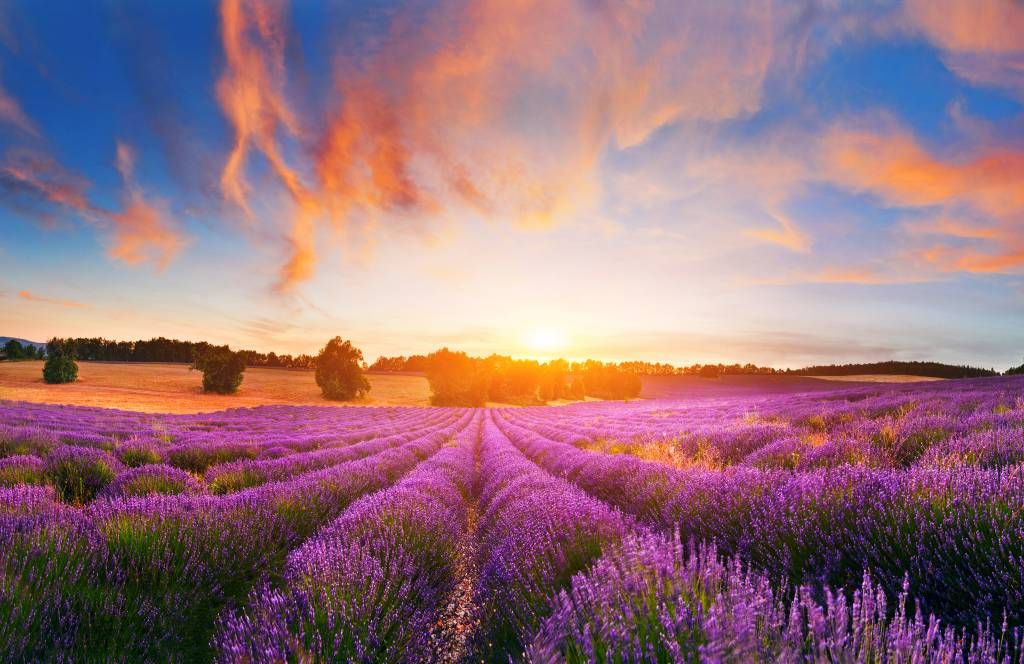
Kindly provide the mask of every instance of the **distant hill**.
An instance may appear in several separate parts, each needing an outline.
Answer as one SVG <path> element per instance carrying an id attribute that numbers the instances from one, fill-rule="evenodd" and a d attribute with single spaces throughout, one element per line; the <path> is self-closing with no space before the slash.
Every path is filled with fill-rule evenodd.
<path id="1" fill-rule="evenodd" d="M 974 378 L 1000 375 L 993 370 L 967 366 L 953 365 L 935 362 L 909 361 L 886 361 L 874 363 L 812 366 L 786 372 L 797 375 L 812 376 L 838 376 L 867 374 L 874 375 L 908 375 L 941 378 Z"/>
<path id="2" fill-rule="evenodd" d="M 0 336 L 0 348 L 2 348 L 6 343 L 12 339 L 19 342 L 23 346 L 31 346 L 46 349 L 46 342 L 35 342 L 20 338 Z"/>

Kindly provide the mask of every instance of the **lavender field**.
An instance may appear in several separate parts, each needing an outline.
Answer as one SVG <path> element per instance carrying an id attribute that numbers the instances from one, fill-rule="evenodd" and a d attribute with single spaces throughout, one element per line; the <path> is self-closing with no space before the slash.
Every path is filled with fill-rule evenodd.
<path id="1" fill-rule="evenodd" d="M 1024 625 L 1024 379 L 991 378 L 908 385 L 865 385 L 811 393 L 598 403 L 519 409 L 262 407 L 196 415 L 159 415 L 0 401 L 0 661 L 45 661 L 666 662 L 686 661 L 887 662 L 1020 661 L 1019 629 Z"/>

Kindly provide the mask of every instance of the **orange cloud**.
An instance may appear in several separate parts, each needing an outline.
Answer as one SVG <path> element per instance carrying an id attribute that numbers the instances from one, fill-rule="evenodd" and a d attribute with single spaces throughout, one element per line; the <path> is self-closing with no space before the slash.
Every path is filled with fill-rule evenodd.
<path id="1" fill-rule="evenodd" d="M 22 290 L 17 294 L 21 299 L 36 303 L 52 305 L 70 308 L 86 308 L 85 304 L 76 301 L 70 300 L 55 299 L 37 295 L 27 290 Z"/>
<path id="2" fill-rule="evenodd" d="M 86 199 L 85 193 L 89 182 L 68 172 L 50 156 L 41 152 L 24 149 L 16 149 L 7 152 L 4 163 L 0 167 L 0 177 L 4 186 L 11 195 L 25 194 L 82 213 L 91 213 L 93 209 Z"/>
<path id="3" fill-rule="evenodd" d="M 273 0 L 223 0 L 220 8 L 222 41 L 226 59 L 226 68 L 217 84 L 217 98 L 235 133 L 235 141 L 221 176 L 221 190 L 226 198 L 243 209 L 248 217 L 253 216 L 248 198 L 251 190 L 243 172 L 251 149 L 262 154 L 290 195 L 296 208 L 290 237 L 291 255 L 280 276 L 283 287 L 311 276 L 315 257 L 313 250 L 312 228 L 319 211 L 319 200 L 302 182 L 296 170 L 286 164 L 278 142 L 279 130 L 292 137 L 300 134 L 299 122 L 289 107 L 285 95 L 285 52 L 287 25 L 284 19 L 285 2 Z"/>
<path id="4" fill-rule="evenodd" d="M 1004 217 L 1024 211 L 1024 153 L 1006 149 L 995 149 L 960 160 L 946 160 L 933 157 L 920 146 L 909 132 L 898 129 L 889 129 L 878 132 L 837 127 L 826 134 L 822 141 L 826 178 L 852 189 L 874 193 L 890 204 L 905 206 L 925 206 L 940 205 L 958 201 L 967 203 L 984 212 L 999 217 Z"/>
<path id="5" fill-rule="evenodd" d="M 1024 51 L 1024 5 L 1016 0 L 906 0 L 906 11 L 911 18 L 931 39 L 944 48 L 956 51 L 1011 53 Z"/>
<path id="6" fill-rule="evenodd" d="M 116 166 L 124 183 L 123 208 L 120 212 L 105 214 L 113 225 L 113 242 L 107 251 L 111 257 L 129 264 L 136 264 L 153 260 L 160 269 L 165 268 L 186 243 L 175 227 L 164 205 L 148 202 L 134 179 L 135 152 L 130 146 L 119 141 L 116 148 Z"/>
<path id="7" fill-rule="evenodd" d="M 934 156 L 921 147 L 908 131 L 892 125 L 875 131 L 840 126 L 832 129 L 822 140 L 823 177 L 850 189 L 871 193 L 893 206 L 940 208 L 939 218 L 904 223 L 902 228 L 911 235 L 941 235 L 958 241 L 953 244 L 909 248 L 907 255 L 930 269 L 983 273 L 1018 271 L 1024 263 L 1020 247 L 1024 247 L 1024 152 L 1002 147 L 976 150 L 963 158 L 947 159 Z M 969 223 L 958 216 L 967 211 Z"/>
<path id="8" fill-rule="evenodd" d="M 952 247 L 941 245 L 930 247 L 920 252 L 920 256 L 927 263 L 944 272 L 966 272 L 980 274 L 990 274 L 1020 272 L 1024 267 L 1024 243 L 1018 239 L 1015 246 L 1002 247 L 995 252 L 985 252 L 972 248 Z"/>
<path id="9" fill-rule="evenodd" d="M 1024 32 L 1024 4 L 1016 0 L 907 0 L 906 13 L 911 23 L 916 26 L 933 42 L 946 51 L 945 60 L 950 69 L 963 78 L 977 84 L 1004 87 L 1024 99 Z"/>
<path id="10" fill-rule="evenodd" d="M 918 220 L 904 223 L 903 228 L 911 234 L 922 235 L 926 234 L 933 235 L 942 235 L 964 239 L 987 240 L 999 240 L 1005 236 L 1004 231 L 996 227 L 979 225 L 960 220 L 947 217 L 943 217 L 936 219 Z"/>
<path id="11" fill-rule="evenodd" d="M 9 203 L 26 207 L 26 211 L 45 220 L 51 216 L 49 209 L 68 211 L 99 227 L 111 229 L 113 242 L 107 252 L 113 258 L 133 265 L 152 260 L 161 268 L 165 267 L 186 243 L 163 204 L 149 202 L 134 178 L 135 153 L 128 145 L 118 142 L 116 164 L 123 181 L 122 210 L 110 211 L 93 205 L 86 197 L 89 182 L 67 171 L 48 154 L 27 150 L 8 151 L 5 162 L 0 167 L 0 184 L 9 194 Z"/>
<path id="12" fill-rule="evenodd" d="M 776 278 L 758 279 L 742 282 L 755 285 L 785 286 L 803 284 L 883 285 L 926 282 L 931 280 L 932 276 L 910 269 L 906 265 L 894 264 L 880 269 L 874 266 L 862 267 L 849 267 L 839 266 L 807 271 L 797 271 L 789 275 Z"/>
<path id="13" fill-rule="evenodd" d="M 787 216 L 776 212 L 773 217 L 778 224 L 778 228 L 747 230 L 746 235 L 770 243 L 778 245 L 799 253 L 805 253 L 809 251 L 811 243 L 809 236 L 798 228 L 794 222 Z"/>
<path id="14" fill-rule="evenodd" d="M 639 146 L 659 128 L 681 121 L 718 121 L 754 112 L 760 107 L 763 85 L 786 24 L 797 12 L 768 0 L 717 4 L 655 0 L 624 3 L 585 3 L 574 0 L 449 0 L 427 10 L 416 4 L 394 13 L 389 30 L 369 53 L 351 54 L 340 39 L 335 74 L 337 93 L 307 166 L 301 150 L 287 150 L 291 164 L 283 158 L 282 141 L 307 143 L 303 127 L 317 127 L 317 121 L 300 122 L 286 99 L 285 42 L 287 35 L 283 3 L 266 0 L 222 0 L 220 29 L 227 65 L 217 85 L 217 98 L 236 135 L 220 181 L 224 197 L 252 215 L 252 191 L 243 173 L 250 151 L 262 153 L 296 209 L 287 234 L 291 254 L 280 275 L 282 289 L 311 275 L 316 257 L 313 239 L 321 218 L 338 230 L 390 228 L 405 214 L 439 217 L 467 208 L 529 227 L 545 226 L 569 219 L 593 206 L 600 195 L 599 169 L 605 151 Z M 303 183 L 304 173 L 313 174 L 315 185 Z"/>

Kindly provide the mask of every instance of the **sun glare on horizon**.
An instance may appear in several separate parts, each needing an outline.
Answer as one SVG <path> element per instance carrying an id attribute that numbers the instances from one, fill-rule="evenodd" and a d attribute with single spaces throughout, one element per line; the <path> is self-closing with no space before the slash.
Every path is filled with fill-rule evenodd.
<path id="1" fill-rule="evenodd" d="M 545 354 L 551 354 L 563 352 L 568 348 L 569 342 L 568 335 L 561 329 L 550 327 L 535 327 L 526 332 L 522 339 L 524 347 L 528 350 L 533 352 Z"/>

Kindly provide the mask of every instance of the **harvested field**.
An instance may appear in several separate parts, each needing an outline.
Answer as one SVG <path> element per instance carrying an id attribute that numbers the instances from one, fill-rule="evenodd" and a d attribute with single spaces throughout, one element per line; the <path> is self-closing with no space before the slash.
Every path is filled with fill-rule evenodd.
<path id="1" fill-rule="evenodd" d="M 80 362 L 79 379 L 74 384 L 48 385 L 41 380 L 42 361 L 0 362 L 0 399 L 113 408 L 144 412 L 183 413 L 209 412 L 231 408 L 278 404 L 305 405 L 347 405 L 323 399 L 312 371 L 252 367 L 246 370 L 243 383 L 236 395 L 204 394 L 201 390 L 202 375 L 183 364 Z M 369 398 L 352 403 L 356 405 L 401 406 L 429 405 L 429 388 L 425 377 L 409 374 L 367 374 L 372 387 Z"/>

